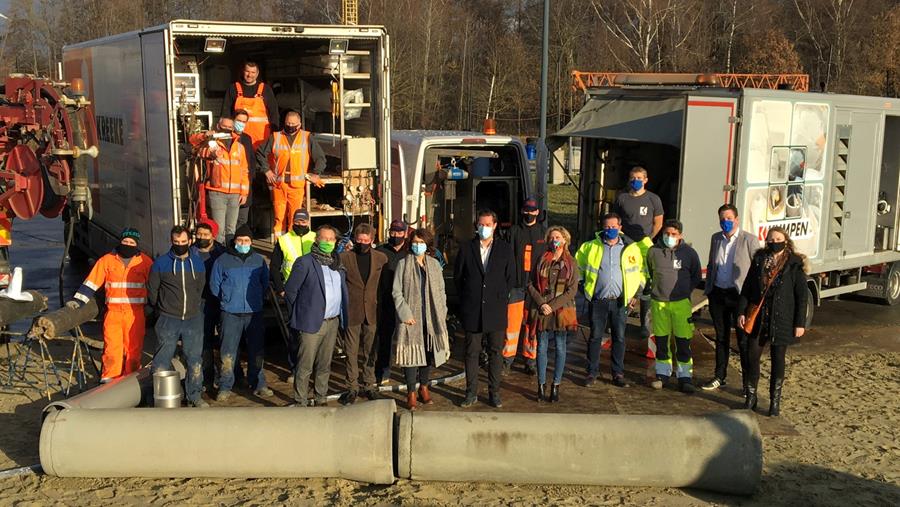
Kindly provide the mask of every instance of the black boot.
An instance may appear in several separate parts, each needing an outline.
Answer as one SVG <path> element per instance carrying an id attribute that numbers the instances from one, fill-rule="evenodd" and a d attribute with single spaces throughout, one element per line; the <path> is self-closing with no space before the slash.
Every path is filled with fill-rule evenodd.
<path id="1" fill-rule="evenodd" d="M 559 402 L 559 385 L 554 383 L 551 387 L 550 400 L 552 403 Z"/>
<path id="2" fill-rule="evenodd" d="M 538 403 L 546 401 L 545 387 L 542 383 L 538 385 L 537 394 L 537 399 Z"/>
<path id="3" fill-rule="evenodd" d="M 770 406 L 768 414 L 771 417 L 776 417 L 780 415 L 780 406 L 783 383 L 783 378 L 773 378 L 770 387 Z"/>
<path id="4" fill-rule="evenodd" d="M 758 401 L 757 394 L 757 386 L 752 384 L 748 384 L 745 389 L 745 400 L 744 404 L 742 408 L 748 410 L 755 410 L 757 406 Z"/>

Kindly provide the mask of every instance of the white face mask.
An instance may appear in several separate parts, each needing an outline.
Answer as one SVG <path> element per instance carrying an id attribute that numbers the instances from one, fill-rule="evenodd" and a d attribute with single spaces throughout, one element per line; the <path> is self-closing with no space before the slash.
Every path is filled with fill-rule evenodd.
<path id="1" fill-rule="evenodd" d="M 493 227 L 482 225 L 478 225 L 478 231 L 479 235 L 482 240 L 486 240 L 492 237 L 494 229 Z"/>
<path id="2" fill-rule="evenodd" d="M 664 243 L 666 247 L 670 248 L 674 248 L 678 243 L 678 239 L 672 236 L 666 235 L 664 235 L 663 240 Z"/>

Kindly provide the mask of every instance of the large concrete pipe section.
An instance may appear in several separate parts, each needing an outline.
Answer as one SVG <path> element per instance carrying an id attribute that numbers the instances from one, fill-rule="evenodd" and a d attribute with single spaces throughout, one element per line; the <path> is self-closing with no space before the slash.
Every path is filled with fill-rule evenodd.
<path id="1" fill-rule="evenodd" d="M 52 412 L 44 419 L 40 440 L 40 460 L 45 473 L 61 477 L 242 478 L 284 477 L 289 478 L 341 478 L 379 484 L 393 483 L 393 425 L 395 406 L 393 400 L 380 400 L 339 408 L 219 408 L 174 410 L 152 409 L 106 409 L 92 410 L 74 409 Z"/>
<path id="2" fill-rule="evenodd" d="M 598 415 L 556 414 L 404 412 L 399 417 L 398 444 L 398 477 L 421 480 L 549 484 L 573 484 L 621 486 L 693 487 L 733 494 L 752 494 L 759 483 L 762 469 L 762 444 L 757 422 L 751 414 L 741 411 L 705 416 Z"/>

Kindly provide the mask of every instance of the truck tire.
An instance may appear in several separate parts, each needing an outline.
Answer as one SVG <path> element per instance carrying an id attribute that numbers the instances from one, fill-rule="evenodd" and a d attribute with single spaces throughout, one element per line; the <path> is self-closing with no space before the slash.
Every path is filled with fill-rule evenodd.
<path id="1" fill-rule="evenodd" d="M 890 306 L 894 306 L 900 303 L 900 263 L 894 261 L 891 265 L 886 278 L 885 279 L 884 297 L 882 299 L 883 303 Z"/>
<path id="2" fill-rule="evenodd" d="M 807 283 L 806 289 L 807 291 L 807 300 L 805 322 L 805 329 L 810 329 L 812 324 L 813 317 L 815 312 L 816 302 L 812 288 L 810 283 Z"/>

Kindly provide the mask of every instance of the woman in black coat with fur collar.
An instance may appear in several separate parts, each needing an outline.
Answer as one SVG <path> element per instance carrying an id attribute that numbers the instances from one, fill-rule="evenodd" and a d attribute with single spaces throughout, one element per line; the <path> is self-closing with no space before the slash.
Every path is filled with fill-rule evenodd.
<path id="1" fill-rule="evenodd" d="M 770 401 L 769 416 L 779 416 L 780 404 L 785 372 L 785 359 L 786 349 L 805 333 L 807 306 L 807 282 L 805 256 L 795 251 L 795 247 L 786 230 L 780 227 L 772 227 L 767 234 L 767 246 L 755 254 L 742 289 L 739 310 L 739 325 L 744 326 L 748 305 L 762 304 L 752 332 L 747 337 L 749 354 L 748 371 L 743 378 L 747 379 L 744 408 L 754 410 L 757 404 L 757 387 L 760 374 L 760 360 L 764 347 L 769 343 L 771 356 Z M 763 299 L 763 293 L 773 275 L 771 286 Z"/>

